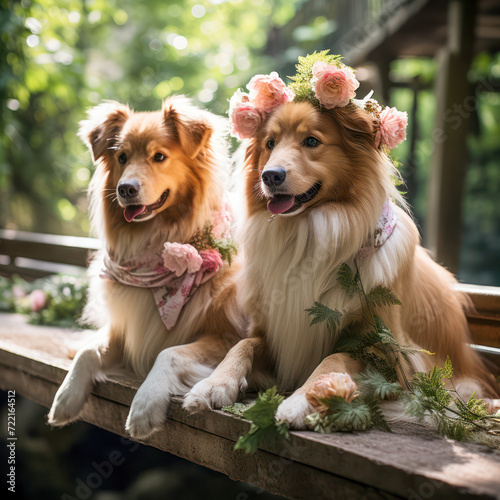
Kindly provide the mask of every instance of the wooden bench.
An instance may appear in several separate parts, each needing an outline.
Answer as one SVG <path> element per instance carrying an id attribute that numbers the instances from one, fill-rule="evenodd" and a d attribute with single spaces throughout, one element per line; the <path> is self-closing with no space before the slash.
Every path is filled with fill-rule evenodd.
<path id="1" fill-rule="evenodd" d="M 479 445 L 460 443 L 438 437 L 422 426 L 407 423 L 395 425 L 393 434 L 375 430 L 363 433 L 342 433 L 323 435 L 311 432 L 292 432 L 290 441 L 284 441 L 280 445 L 264 447 L 252 456 L 232 450 L 237 438 L 248 431 L 249 423 L 230 414 L 215 410 L 191 417 L 182 410 L 180 400 L 175 399 L 171 405 L 164 429 L 142 442 L 225 474 L 235 480 L 247 481 L 272 492 L 291 498 L 456 498 L 500 498 L 500 452 Z M 13 391 L 49 408 L 57 388 L 64 378 L 71 363 L 68 353 L 78 348 L 93 333 L 29 325 L 22 316 L 11 314 L 0 314 L 0 389 Z M 48 271 L 24 266 L 33 262 L 19 259 L 45 260 L 58 263 L 84 266 L 87 249 L 98 248 L 95 240 L 78 239 L 76 247 L 65 245 L 62 250 L 54 238 L 29 234 L 1 231 L 0 236 L 0 256 L 7 256 L 10 262 L 0 269 L 4 273 L 11 268 L 26 276 L 34 276 Z M 83 411 L 82 420 L 125 437 L 124 426 L 129 407 L 140 382 L 129 375 L 123 374 L 103 383 L 98 383 Z M 500 348 L 500 291 L 495 288 L 459 285 L 473 300 L 477 310 L 469 318 L 473 339 L 478 350 L 486 355 L 498 369 Z M 34 244 L 38 245 L 37 251 L 27 248 Z M 52 254 L 52 247 L 59 253 Z"/>

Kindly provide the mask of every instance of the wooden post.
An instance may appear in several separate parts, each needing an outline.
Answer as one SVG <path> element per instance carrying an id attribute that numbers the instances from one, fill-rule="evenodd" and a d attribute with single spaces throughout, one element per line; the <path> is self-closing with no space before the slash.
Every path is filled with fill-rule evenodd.
<path id="1" fill-rule="evenodd" d="M 431 139 L 432 149 L 425 245 L 432 251 L 436 260 L 446 266 L 454 273 L 458 273 L 461 244 L 462 226 L 462 210 L 465 179 L 467 167 L 467 137 L 471 107 L 475 107 L 475 98 L 471 94 L 467 74 L 472 60 L 474 44 L 474 30 L 477 6 L 476 0 L 448 0 L 448 44 L 438 53 L 438 68 L 436 80 L 436 112 L 433 132 Z"/>

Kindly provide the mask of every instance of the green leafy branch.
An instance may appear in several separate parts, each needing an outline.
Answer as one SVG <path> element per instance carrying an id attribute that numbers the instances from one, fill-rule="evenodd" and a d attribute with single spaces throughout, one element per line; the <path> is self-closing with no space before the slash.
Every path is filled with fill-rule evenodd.
<path id="1" fill-rule="evenodd" d="M 256 452 L 257 448 L 263 444 L 273 444 L 283 437 L 289 439 L 288 426 L 283 422 L 277 422 L 275 418 L 275 412 L 285 397 L 277 393 L 276 386 L 263 393 L 259 393 L 256 401 L 248 405 L 238 403 L 223 408 L 223 410 L 229 412 L 246 419 L 252 422 L 249 431 L 246 435 L 240 436 L 234 447 L 235 450 L 243 450 L 248 454 L 252 454 Z"/>
<path id="2" fill-rule="evenodd" d="M 417 352 L 431 353 L 425 350 L 399 344 L 390 330 L 379 317 L 374 314 L 372 307 L 401 305 L 400 301 L 393 292 L 381 285 L 366 293 L 361 280 L 357 263 L 355 273 L 347 264 L 341 265 L 336 279 L 348 297 L 359 296 L 362 312 L 360 319 L 339 330 L 343 314 L 316 301 L 312 307 L 306 310 L 311 318 L 311 325 L 326 322 L 335 339 L 333 352 L 345 352 L 355 359 L 364 360 L 368 369 L 356 378 L 360 389 L 360 396 L 350 403 L 335 397 L 321 401 L 328 409 L 325 414 L 316 413 L 307 417 L 306 421 L 309 428 L 323 433 L 350 430 L 363 430 L 375 427 L 385 430 L 390 430 L 378 403 L 384 399 L 404 399 L 405 411 L 421 421 L 430 418 L 436 426 L 440 434 L 459 440 L 469 439 L 500 448 L 500 416 L 489 415 L 484 401 L 472 397 L 467 401 L 463 401 L 455 389 L 451 390 L 445 388 L 446 380 L 451 380 L 453 373 L 452 362 L 448 359 L 443 367 L 434 367 L 429 373 L 417 372 L 410 383 L 400 362 L 399 355 L 407 358 Z M 398 370 L 406 386 L 406 392 L 398 381 Z"/>

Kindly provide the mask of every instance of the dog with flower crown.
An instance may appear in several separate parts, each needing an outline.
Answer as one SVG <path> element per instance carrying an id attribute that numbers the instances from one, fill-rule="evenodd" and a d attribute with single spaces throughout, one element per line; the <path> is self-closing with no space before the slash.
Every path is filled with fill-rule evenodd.
<path id="1" fill-rule="evenodd" d="M 287 86 L 276 73 L 255 76 L 248 85 L 249 93 L 237 91 L 231 100 L 229 112 L 233 135 L 244 140 L 246 219 L 241 228 L 240 242 L 244 250 L 245 260 L 242 282 L 242 297 L 251 320 L 251 335 L 232 348 L 217 369 L 206 379 L 196 384 L 186 396 L 184 406 L 191 411 L 228 405 L 236 402 L 241 387 L 267 388 L 277 383 L 279 391 L 295 391 L 278 408 L 276 418 L 297 429 L 306 428 L 306 416 L 318 410 L 322 398 L 335 395 L 351 400 L 357 393 L 352 377 L 363 369 L 365 363 L 342 352 L 332 353 L 334 339 L 326 323 L 311 324 L 306 311 L 316 301 L 343 312 L 338 329 L 354 324 L 359 328 L 369 328 L 360 320 L 365 312 L 359 296 L 347 294 L 336 278 L 343 264 L 357 268 L 366 293 L 380 286 L 389 288 L 403 305 L 376 307 L 376 313 L 401 345 L 412 345 L 421 350 L 407 359 L 397 355 L 399 382 L 405 383 L 404 375 L 428 369 L 450 357 L 454 367 L 454 379 L 458 392 L 467 397 L 476 391 L 476 397 L 495 397 L 497 387 L 478 355 L 468 346 L 469 334 L 464 309 L 469 306 L 467 298 L 452 288 L 456 281 L 450 273 L 434 262 L 420 245 L 418 231 L 394 182 L 399 176 L 388 153 L 406 138 L 407 114 L 393 108 L 380 106 L 369 94 L 363 101 L 354 98 L 359 85 L 353 70 L 342 63 L 341 58 L 324 51 L 300 59 L 295 76 Z M 490 407 L 498 406 L 498 400 L 490 400 Z M 423 349 L 436 353 L 430 357 Z"/>
<path id="2" fill-rule="evenodd" d="M 89 293 L 83 321 L 100 328 L 97 342 L 78 351 L 67 376 L 56 394 L 49 416 L 49 423 L 55 426 L 65 425 L 78 417 L 96 381 L 117 367 L 129 368 L 144 381 L 135 395 L 126 424 L 127 431 L 134 437 L 146 437 L 166 421 L 168 404 L 173 395 L 184 395 L 196 382 L 207 377 L 246 330 L 246 321 L 237 304 L 235 281 L 238 264 L 233 257 L 236 251 L 232 238 L 232 214 L 225 187 L 229 164 L 225 138 L 226 125 L 223 119 L 194 107 L 184 97 L 166 99 L 160 112 L 135 113 L 128 107 L 115 102 L 102 104 L 91 110 L 88 119 L 81 123 L 80 136 L 89 147 L 96 167 L 89 189 L 92 225 L 104 247 L 93 259 L 89 268 Z"/>

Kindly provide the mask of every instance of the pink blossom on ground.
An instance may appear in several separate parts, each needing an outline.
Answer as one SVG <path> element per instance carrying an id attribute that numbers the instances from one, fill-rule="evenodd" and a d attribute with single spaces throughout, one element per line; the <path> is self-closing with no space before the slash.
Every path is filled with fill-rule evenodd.
<path id="1" fill-rule="evenodd" d="M 359 83 L 355 77 L 352 69 L 348 67 L 338 68 L 334 65 L 328 65 L 322 61 L 318 61 L 312 66 L 313 77 L 311 80 L 312 87 L 318 100 L 325 108 L 330 109 L 337 107 L 345 107 L 350 101 L 350 99 L 355 97 L 355 90 L 359 87 Z"/>
<path id="2" fill-rule="evenodd" d="M 215 249 L 208 249 L 200 251 L 200 255 L 203 260 L 201 267 L 201 271 L 206 271 L 210 273 L 217 272 L 223 265 L 221 254 Z"/>
<path id="3" fill-rule="evenodd" d="M 252 78 L 248 84 L 247 87 L 250 92 L 250 100 L 254 105 L 257 110 L 267 113 L 277 106 L 294 100 L 294 92 L 286 86 L 285 82 L 280 78 L 277 72 L 273 72 L 268 75 L 257 75 Z"/>
<path id="4" fill-rule="evenodd" d="M 31 310 L 35 312 L 38 312 L 45 308 L 47 304 L 47 297 L 46 293 L 39 289 L 35 289 L 30 293 L 29 297 Z"/>
<path id="5" fill-rule="evenodd" d="M 315 408 L 318 412 L 326 411 L 327 408 L 322 401 L 323 400 L 333 396 L 338 396 L 349 402 L 358 396 L 357 387 L 356 383 L 353 381 L 349 374 L 332 372 L 333 373 L 321 375 L 312 385 L 305 395 L 307 399 Z"/>
<path id="6" fill-rule="evenodd" d="M 380 125 L 375 137 L 376 145 L 379 146 L 381 142 L 386 145 L 389 149 L 393 149 L 406 139 L 406 131 L 408 120 L 407 113 L 398 111 L 395 107 L 386 107 L 380 114 Z"/>
<path id="7" fill-rule="evenodd" d="M 192 245 L 188 244 L 172 243 L 168 242 L 164 244 L 163 258 L 165 267 L 171 271 L 175 272 L 176 276 L 180 276 L 185 272 L 194 273 L 200 270 L 203 260 L 199 253 Z"/>
<path id="8" fill-rule="evenodd" d="M 242 92 L 239 88 L 230 100 L 229 114 L 232 130 L 231 129 L 232 135 L 241 139 L 247 139 L 253 137 L 262 123 L 262 118 L 261 114 L 249 100 L 248 94 Z"/>

